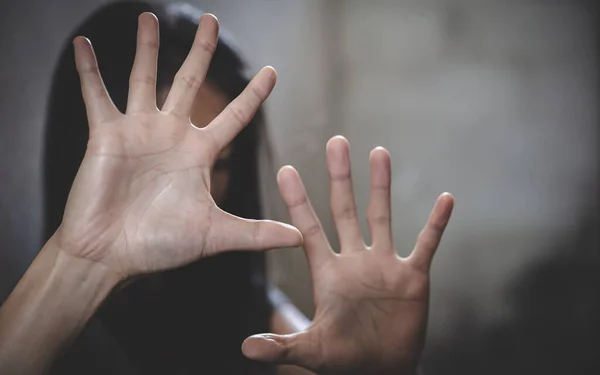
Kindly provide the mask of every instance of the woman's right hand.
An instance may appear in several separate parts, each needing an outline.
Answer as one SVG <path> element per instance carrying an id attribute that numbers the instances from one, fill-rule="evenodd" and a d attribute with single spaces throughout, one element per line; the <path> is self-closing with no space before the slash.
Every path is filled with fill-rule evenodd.
<path id="1" fill-rule="evenodd" d="M 139 17 L 138 46 L 130 80 L 130 89 L 126 114 L 120 113 L 113 104 L 104 86 L 91 44 L 86 38 L 79 37 L 74 40 L 76 64 L 80 77 L 90 130 L 90 136 L 86 153 L 70 192 L 62 224 L 51 240 L 66 255 L 93 261 L 106 267 L 120 279 L 136 274 L 172 268 L 228 250 L 258 250 L 299 245 L 302 241 L 301 234 L 291 226 L 276 222 L 247 220 L 229 215 L 217 207 L 210 194 L 210 169 L 220 152 L 250 120 L 274 87 L 277 75 L 273 68 L 263 68 L 254 78 L 240 96 L 206 127 L 201 129 L 191 125 L 190 114 L 198 89 L 203 82 L 217 42 L 218 22 L 214 16 L 207 14 L 202 16 L 193 47 L 177 75 L 162 109 L 158 111 L 156 103 L 156 81 L 158 42 L 158 22 L 153 14 L 145 13 Z"/>

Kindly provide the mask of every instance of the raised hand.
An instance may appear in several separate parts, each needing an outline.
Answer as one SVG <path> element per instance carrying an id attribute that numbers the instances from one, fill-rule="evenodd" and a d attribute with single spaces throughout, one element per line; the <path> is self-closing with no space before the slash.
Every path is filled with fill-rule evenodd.
<path id="1" fill-rule="evenodd" d="M 226 109 L 205 128 L 196 128 L 190 121 L 190 114 L 198 89 L 202 85 L 217 42 L 218 22 L 214 16 L 207 14 L 202 16 L 195 40 L 187 58 L 175 77 L 173 85 L 161 110 L 156 107 L 156 86 L 158 42 L 158 22 L 154 15 L 146 13 L 139 17 L 137 51 L 131 75 L 127 109 L 125 114 L 119 112 L 105 89 L 91 44 L 86 38 L 79 37 L 74 40 L 76 60 L 89 121 L 90 135 L 87 151 L 70 193 L 62 224 L 52 240 L 64 253 L 102 263 L 121 277 L 180 266 L 203 257 L 229 250 L 256 250 L 299 245 L 303 239 L 295 228 L 276 222 L 246 220 L 227 214 L 216 206 L 210 194 L 210 169 L 219 153 L 251 119 L 273 88 L 276 80 L 276 72 L 270 67 L 262 68 L 239 97 L 229 104 Z"/>
<path id="2" fill-rule="evenodd" d="M 245 341 L 242 349 L 249 358 L 283 364 L 295 364 L 322 374 L 413 374 L 423 348 L 428 314 L 429 284 L 429 271 L 432 260 L 452 211 L 454 198 L 448 193 L 439 197 L 426 225 L 419 235 L 415 248 L 407 259 L 397 255 L 392 242 L 390 198 L 391 166 L 389 152 L 378 147 L 371 152 L 371 193 L 367 216 L 372 240 L 371 246 L 365 246 L 358 223 L 352 184 L 348 141 L 341 137 L 334 137 L 327 144 L 327 161 L 331 184 L 331 207 L 341 246 L 339 254 L 333 252 L 309 201 L 298 173 L 291 167 L 283 167 L 278 176 L 279 186 L 293 223 L 304 235 L 304 249 L 308 259 L 312 276 L 316 311 L 312 324 L 306 331 L 284 336 L 269 334 L 252 336 Z"/>

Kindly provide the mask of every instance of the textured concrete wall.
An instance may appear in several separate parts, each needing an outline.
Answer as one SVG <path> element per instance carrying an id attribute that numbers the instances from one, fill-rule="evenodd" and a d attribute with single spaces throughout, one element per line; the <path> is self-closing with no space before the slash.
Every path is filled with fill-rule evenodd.
<path id="1" fill-rule="evenodd" d="M 506 283 L 534 258 L 544 256 L 543 251 L 571 230 L 577 218 L 594 197 L 597 168 L 595 127 L 598 123 L 597 60 L 593 18 L 586 8 L 574 2 L 551 5 L 519 1 L 500 2 L 434 1 L 418 2 L 382 1 L 373 2 L 340 1 L 341 30 L 339 34 L 343 87 L 334 95 L 340 99 L 340 126 L 353 144 L 359 200 L 364 208 L 368 198 L 367 151 L 373 145 L 382 144 L 392 151 L 394 169 L 394 231 L 401 254 L 409 251 L 436 195 L 445 190 L 455 193 L 457 202 L 456 211 L 433 270 L 432 335 L 441 332 L 468 303 L 484 320 L 497 318 L 503 311 L 502 293 Z"/>

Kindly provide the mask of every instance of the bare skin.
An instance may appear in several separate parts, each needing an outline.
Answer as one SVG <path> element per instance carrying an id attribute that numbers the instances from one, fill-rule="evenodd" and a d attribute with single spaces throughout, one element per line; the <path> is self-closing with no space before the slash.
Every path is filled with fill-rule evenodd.
<path id="1" fill-rule="evenodd" d="M 228 103 L 226 95 L 210 84 L 206 83 L 199 88 L 191 115 L 191 120 L 194 125 L 201 128 L 206 126 L 225 109 Z M 282 305 L 273 305 L 273 313 L 270 320 L 270 329 L 277 334 L 287 334 L 299 332 L 304 329 L 310 324 L 310 320 L 307 318 L 295 307 L 291 301 L 289 301 Z M 231 173 L 227 170 L 221 170 L 213 169 L 211 172 L 211 184 L 210 189 L 211 195 L 216 203 L 221 204 L 227 191 Z M 297 366 L 289 365 L 277 366 L 277 373 L 281 375 L 309 375 L 314 373 Z M 220 159 L 227 159 L 233 150 L 231 144 L 222 150 L 219 156 Z M 160 93 L 159 102 L 163 103 L 169 91 L 164 91 Z"/>
<path id="2" fill-rule="evenodd" d="M 449 194 L 442 194 L 438 199 L 426 225 L 419 235 L 415 248 L 407 259 L 399 257 L 393 245 L 390 220 L 391 215 L 390 198 L 391 170 L 389 153 L 384 148 L 376 148 L 371 153 L 371 194 L 367 217 L 373 242 L 370 247 L 365 245 L 358 223 L 350 170 L 349 143 L 342 137 L 333 137 L 327 145 L 327 161 L 331 184 L 331 207 L 341 245 L 340 253 L 333 252 L 310 204 L 298 173 L 291 167 L 281 168 L 278 177 L 279 186 L 294 225 L 303 233 L 305 250 L 311 270 L 316 310 L 315 317 L 310 327 L 298 333 L 287 335 L 266 334 L 253 336 L 245 341 L 242 351 L 250 358 L 277 363 L 295 364 L 321 374 L 414 374 L 424 343 L 427 322 L 429 294 L 429 268 L 453 209 L 453 197 Z"/>
<path id="3" fill-rule="evenodd" d="M 331 183 L 332 209 L 341 243 L 341 253 L 333 253 L 313 212 L 297 172 L 291 167 L 282 168 L 278 177 L 280 190 L 296 228 L 281 223 L 240 219 L 219 210 L 211 194 L 211 166 L 233 138 L 245 126 L 274 87 L 276 75 L 272 68 L 262 68 L 244 92 L 203 128 L 193 126 L 190 117 L 216 43 L 218 23 L 214 16 L 204 14 L 193 46 L 160 110 L 156 106 L 156 73 L 158 22 L 153 14 L 140 15 L 136 58 L 131 75 L 129 101 L 125 115 L 116 110 L 104 87 L 90 42 L 80 37 L 75 39 L 76 65 L 80 74 L 90 129 L 88 148 L 71 191 L 61 226 L 39 254 L 0 310 L 0 373 L 43 373 L 62 349 L 66 348 L 118 282 L 136 275 L 173 268 L 229 250 L 260 250 L 301 245 L 303 235 L 315 288 L 316 315 L 309 329 L 290 335 L 262 335 L 250 337 L 241 348 L 248 357 L 277 363 L 297 365 L 321 374 L 412 374 L 421 352 L 427 320 L 429 268 L 452 209 L 453 198 L 445 193 L 438 200 L 410 258 L 399 259 L 392 244 L 390 221 L 390 160 L 388 152 L 378 148 L 371 153 L 372 193 L 368 216 L 373 244 L 365 246 L 358 228 L 351 181 L 348 142 L 337 136 L 328 143 L 327 152 Z"/>
<path id="4" fill-rule="evenodd" d="M 218 252 L 222 249 L 264 249 L 273 246 L 260 242 L 273 240 L 298 243 L 301 239 L 296 231 L 279 223 L 257 222 L 235 218 L 219 209 L 210 194 L 210 167 L 221 151 L 252 117 L 275 83 L 275 71 L 265 67 L 253 80 L 247 90 L 202 130 L 191 124 L 190 117 L 197 91 L 204 78 L 216 40 L 218 24 L 213 16 L 203 17 L 194 47 L 179 73 L 161 110 L 157 110 L 155 96 L 157 21 L 152 15 L 141 17 L 138 50 L 131 77 L 130 100 L 125 116 L 117 111 L 107 95 L 97 71 L 91 45 L 83 38 L 76 39 L 76 62 L 82 78 L 82 87 L 90 120 L 90 136 L 87 152 L 68 200 L 64 220 L 55 237 L 60 248 L 72 255 L 102 263 L 121 277 L 176 267 Z M 224 228 L 238 229 L 248 237 L 226 235 Z"/>
<path id="5" fill-rule="evenodd" d="M 75 39 L 75 56 L 88 116 L 90 135 L 87 151 L 72 187 L 61 226 L 44 247 L 0 310 L 0 373 L 21 373 L 34 374 L 44 372 L 58 353 L 75 337 L 115 285 L 122 280 L 135 275 L 178 267 L 204 257 L 231 250 L 259 250 L 299 245 L 302 241 L 301 234 L 293 227 L 278 222 L 246 220 L 229 215 L 217 207 L 210 193 L 212 164 L 221 152 L 248 122 L 273 88 L 276 78 L 274 68 L 262 68 L 242 94 L 202 130 L 192 125 L 190 118 L 197 91 L 202 84 L 217 40 L 218 22 L 212 14 L 203 16 L 190 54 L 179 71 L 160 111 L 156 104 L 156 80 L 158 37 L 158 23 L 155 15 L 144 13 L 139 18 L 138 47 L 131 76 L 129 100 L 126 113 L 120 113 L 113 104 L 102 82 L 90 42 L 81 36 Z"/>

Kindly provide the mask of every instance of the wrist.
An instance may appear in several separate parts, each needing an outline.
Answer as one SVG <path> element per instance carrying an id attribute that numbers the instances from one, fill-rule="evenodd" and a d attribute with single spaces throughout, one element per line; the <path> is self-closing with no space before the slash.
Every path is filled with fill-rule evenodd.
<path id="1" fill-rule="evenodd" d="M 47 293 L 60 296 L 59 300 L 68 302 L 72 301 L 77 307 L 73 306 L 75 310 L 80 310 L 81 316 L 87 318 L 92 315 L 116 285 L 120 282 L 121 278 L 103 263 L 75 256 L 59 247 L 53 236 L 44 247 L 38 256 L 40 262 L 45 263 L 48 270 L 46 283 Z"/>
<path id="2" fill-rule="evenodd" d="M 62 261 L 68 262 L 72 266 L 78 269 L 94 270 L 97 275 L 101 275 L 108 280 L 116 280 L 117 283 L 124 280 L 126 277 L 109 266 L 102 260 L 102 256 L 106 251 L 99 251 L 95 247 L 90 246 L 90 242 L 97 242 L 88 238 L 82 242 L 81 238 L 77 241 L 73 241 L 72 236 L 68 232 L 63 230 L 61 225 L 47 242 L 42 251 L 46 248 L 60 256 Z"/>

